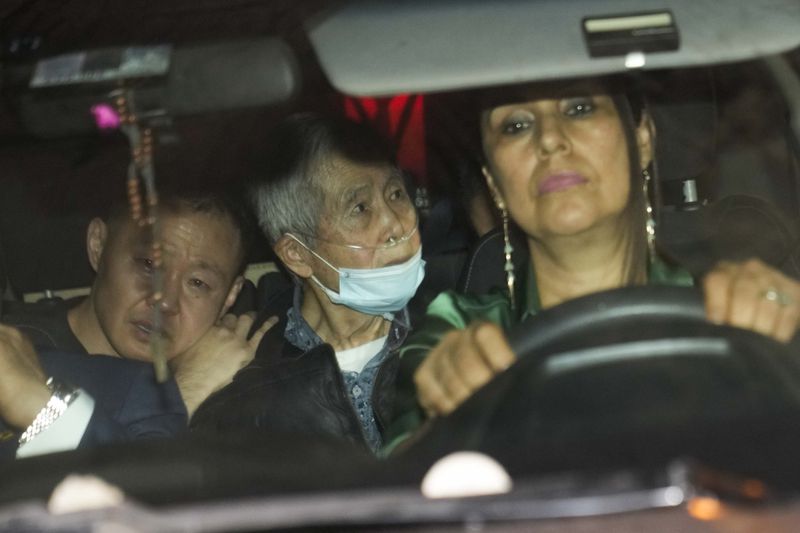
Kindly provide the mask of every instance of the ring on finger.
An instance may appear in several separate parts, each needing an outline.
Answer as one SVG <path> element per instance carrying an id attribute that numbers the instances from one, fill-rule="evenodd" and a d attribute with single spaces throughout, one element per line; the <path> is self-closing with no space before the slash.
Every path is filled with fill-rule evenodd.
<path id="1" fill-rule="evenodd" d="M 762 298 L 768 301 L 777 303 L 779 306 L 784 307 L 791 305 L 793 302 L 792 298 L 786 293 L 781 291 L 774 287 L 770 287 L 761 293 Z"/>

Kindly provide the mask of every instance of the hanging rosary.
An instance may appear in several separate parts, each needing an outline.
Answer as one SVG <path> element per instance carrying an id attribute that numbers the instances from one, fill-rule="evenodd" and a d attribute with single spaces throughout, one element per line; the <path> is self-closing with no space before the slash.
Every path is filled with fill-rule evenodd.
<path id="1" fill-rule="evenodd" d="M 152 327 L 150 337 L 150 350 L 156 378 L 160 384 L 168 379 L 169 373 L 165 353 L 165 341 L 163 333 L 163 312 L 161 303 L 164 297 L 163 288 L 163 259 L 160 224 L 158 213 L 158 197 L 155 185 L 155 176 L 153 162 L 153 131 L 151 127 L 141 125 L 137 116 L 133 92 L 125 89 L 118 89 L 110 94 L 119 122 L 119 130 L 128 137 L 131 153 L 131 159 L 127 174 L 127 195 L 132 219 L 139 228 L 149 232 L 153 265 L 152 288 Z"/>

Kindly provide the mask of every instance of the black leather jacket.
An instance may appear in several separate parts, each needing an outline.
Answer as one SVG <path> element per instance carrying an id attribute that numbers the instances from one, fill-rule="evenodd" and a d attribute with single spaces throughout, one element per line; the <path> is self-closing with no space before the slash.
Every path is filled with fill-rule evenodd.
<path id="1" fill-rule="evenodd" d="M 216 393 L 203 403 L 194 415 L 190 425 L 193 430 L 217 434 L 238 433 L 244 431 L 278 432 L 337 437 L 369 449 L 355 409 L 350 400 L 332 346 L 325 344 L 303 351 L 285 340 L 286 316 L 284 311 L 282 320 L 267 333 L 260 344 L 254 361 L 238 373 L 231 384 Z M 399 354 L 396 349 L 386 357 L 377 374 L 372 394 L 372 406 L 379 429 L 383 432 L 391 416 Z"/>

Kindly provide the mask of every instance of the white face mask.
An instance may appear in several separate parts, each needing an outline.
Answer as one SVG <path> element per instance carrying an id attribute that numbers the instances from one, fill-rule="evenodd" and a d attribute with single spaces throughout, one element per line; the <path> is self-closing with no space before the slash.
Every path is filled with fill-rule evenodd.
<path id="1" fill-rule="evenodd" d="M 339 274 L 339 293 L 334 291 L 325 286 L 312 274 L 311 279 L 321 288 L 333 303 L 340 304 L 366 314 L 382 316 L 388 320 L 392 320 L 395 312 L 402 310 L 414 295 L 424 277 L 425 261 L 421 259 L 421 247 L 413 256 L 403 263 L 386 267 L 362 269 L 348 268 L 337 268 L 292 235 L 287 234 Z"/>

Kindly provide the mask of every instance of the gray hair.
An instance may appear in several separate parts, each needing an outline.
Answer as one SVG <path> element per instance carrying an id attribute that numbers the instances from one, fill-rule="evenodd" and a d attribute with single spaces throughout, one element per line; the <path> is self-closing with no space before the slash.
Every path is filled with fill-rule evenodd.
<path id="1" fill-rule="evenodd" d="M 249 186 L 249 195 L 261 230 L 273 246 L 284 234 L 291 233 L 310 246 L 316 245 L 307 238 L 317 235 L 320 221 L 325 212 L 325 191 L 323 183 L 330 170 L 330 162 L 338 156 L 356 163 L 392 163 L 393 159 L 390 152 L 380 138 L 368 127 L 339 118 L 330 118 L 311 113 L 301 113 L 289 117 L 279 124 L 274 131 L 263 155 L 262 172 Z"/>

